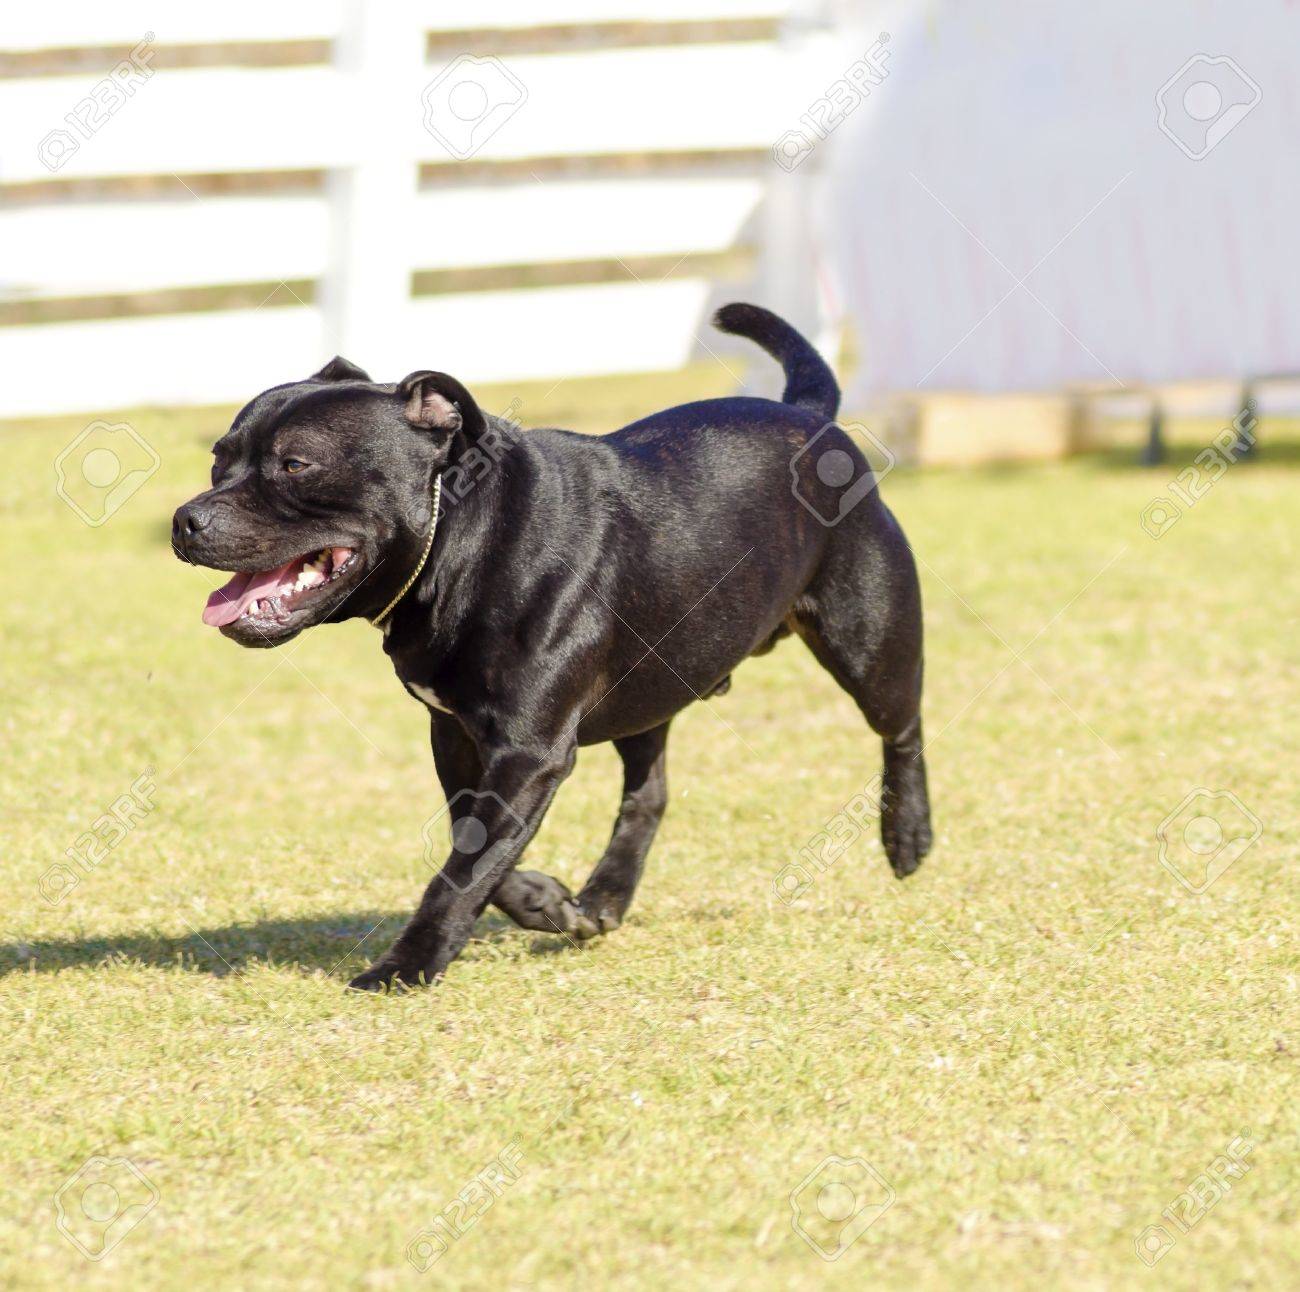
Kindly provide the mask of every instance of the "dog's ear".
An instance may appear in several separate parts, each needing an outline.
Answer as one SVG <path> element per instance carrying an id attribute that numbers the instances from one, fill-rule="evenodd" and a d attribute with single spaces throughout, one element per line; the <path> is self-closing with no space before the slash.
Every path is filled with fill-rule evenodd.
<path id="1" fill-rule="evenodd" d="M 340 356 L 336 356 L 307 380 L 319 382 L 356 381 L 371 382 L 371 377 L 361 368 Z"/>
<path id="2" fill-rule="evenodd" d="M 463 431 L 473 439 L 485 428 L 485 419 L 473 398 L 462 384 L 447 374 L 423 369 L 410 374 L 398 384 L 396 393 L 403 400 L 406 419 L 413 426 L 428 430 L 451 432 Z"/>

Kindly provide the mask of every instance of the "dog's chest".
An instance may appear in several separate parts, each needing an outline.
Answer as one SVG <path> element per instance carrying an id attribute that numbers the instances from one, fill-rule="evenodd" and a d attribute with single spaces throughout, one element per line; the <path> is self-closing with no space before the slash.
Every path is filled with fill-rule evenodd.
<path id="1" fill-rule="evenodd" d="M 411 683 L 406 683 L 407 690 L 431 710 L 451 715 L 452 711 L 437 694 L 432 687 Z"/>

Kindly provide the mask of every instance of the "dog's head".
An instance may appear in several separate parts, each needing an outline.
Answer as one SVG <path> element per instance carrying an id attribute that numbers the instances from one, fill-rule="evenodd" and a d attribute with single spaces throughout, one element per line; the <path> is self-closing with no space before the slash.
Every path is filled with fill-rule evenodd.
<path id="1" fill-rule="evenodd" d="M 433 371 L 414 372 L 396 385 L 375 384 L 362 369 L 338 357 L 307 380 L 274 387 L 249 402 L 215 446 L 211 488 L 176 510 L 171 544 L 181 560 L 234 573 L 233 579 L 210 597 L 202 619 L 239 644 L 259 647 L 280 645 L 314 624 L 377 614 L 402 585 L 418 560 L 432 520 L 431 481 L 451 458 L 458 435 L 474 439 L 484 427 L 483 415 L 466 389 L 451 376 Z"/>

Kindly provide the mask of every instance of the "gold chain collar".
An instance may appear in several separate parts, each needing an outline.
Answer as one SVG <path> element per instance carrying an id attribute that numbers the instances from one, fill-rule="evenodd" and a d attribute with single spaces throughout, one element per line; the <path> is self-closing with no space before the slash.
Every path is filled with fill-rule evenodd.
<path id="1" fill-rule="evenodd" d="M 430 555 L 438 523 L 442 485 L 441 472 L 435 478 L 433 493 L 433 512 L 429 533 L 420 559 L 411 575 L 381 613 L 369 621 L 372 626 L 380 627 L 402 599 L 410 590 L 422 572 Z"/>

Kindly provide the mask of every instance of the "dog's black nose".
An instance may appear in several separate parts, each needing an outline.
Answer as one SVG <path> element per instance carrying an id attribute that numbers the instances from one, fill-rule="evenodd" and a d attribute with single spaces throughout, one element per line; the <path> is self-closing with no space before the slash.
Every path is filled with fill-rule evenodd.
<path id="1" fill-rule="evenodd" d="M 182 506 L 176 511 L 173 521 L 173 541 L 182 541 L 191 538 L 210 523 L 212 516 L 210 508 L 197 502 L 192 502 Z"/>

